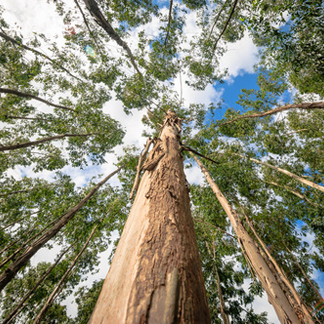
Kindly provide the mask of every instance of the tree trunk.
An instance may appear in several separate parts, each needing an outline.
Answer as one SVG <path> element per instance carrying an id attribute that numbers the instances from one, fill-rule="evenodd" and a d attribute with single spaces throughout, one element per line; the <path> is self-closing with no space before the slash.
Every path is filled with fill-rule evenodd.
<path id="1" fill-rule="evenodd" d="M 260 237 L 256 231 L 252 223 L 249 219 L 247 215 L 244 215 L 249 226 L 262 247 L 264 252 L 272 263 L 273 267 L 273 272 L 276 276 L 276 277 L 282 281 L 282 284 L 286 286 L 285 288 L 290 290 L 292 302 L 297 313 L 303 315 L 299 316 L 304 319 L 305 323 L 314 323 L 312 317 L 300 295 L 296 290 L 289 280 L 284 272 L 280 267 L 276 261 L 272 256 L 268 250 L 265 244 Z"/>
<path id="2" fill-rule="evenodd" d="M 260 164 L 268 167 L 272 169 L 282 173 L 306 185 L 324 192 L 324 186 L 319 185 L 311 181 L 307 180 L 288 171 L 264 162 L 262 162 L 253 158 L 250 158 L 240 154 L 234 153 L 233 154 L 242 158 L 248 159 L 258 164 Z"/>
<path id="3" fill-rule="evenodd" d="M 45 137 L 35 141 L 20 143 L 15 144 L 11 145 L 0 145 L 0 152 L 8 150 L 15 150 L 20 148 L 24 148 L 34 146 L 42 143 L 51 141 L 64 138 L 67 137 L 85 137 L 95 135 L 99 135 L 99 133 L 89 133 L 87 134 L 62 134 L 49 137 Z"/>
<path id="4" fill-rule="evenodd" d="M 240 240 L 253 267 L 256 274 L 268 296 L 268 300 L 273 306 L 281 323 L 284 324 L 293 324 L 302 323 L 296 314 L 294 309 L 290 304 L 284 292 L 281 288 L 276 278 L 262 256 L 258 247 L 255 242 L 242 225 L 238 216 L 213 180 L 204 166 L 195 156 L 194 158 L 200 167 L 213 191 L 228 216 L 231 223 L 236 234 Z"/>
<path id="5" fill-rule="evenodd" d="M 68 248 L 64 250 L 54 264 L 48 268 L 48 269 L 43 275 L 37 282 L 32 289 L 29 290 L 23 297 L 19 302 L 18 304 L 4 320 L 1 324 L 8 324 L 20 313 L 20 309 L 22 309 L 24 303 L 34 292 L 42 283 L 49 274 L 55 267 L 65 254 L 75 245 L 76 241 L 75 242 L 71 244 Z"/>
<path id="6" fill-rule="evenodd" d="M 119 242 L 109 271 L 90 321 L 91 324 L 125 323 L 130 324 L 181 323 L 185 324 L 198 323 L 210 324 L 210 318 L 205 291 L 201 266 L 193 223 L 190 210 L 189 198 L 181 155 L 181 146 L 179 140 L 181 128 L 181 121 L 173 112 L 169 111 L 165 118 L 159 138 L 143 166 L 146 171 L 143 176 L 133 205 Z"/>
<path id="7" fill-rule="evenodd" d="M 90 234 L 86 242 L 67 270 L 62 277 L 47 300 L 39 313 L 35 319 L 33 323 L 34 324 L 39 324 L 41 321 L 42 316 L 43 316 L 49 307 L 50 307 L 54 300 L 62 290 L 64 286 L 64 282 L 68 275 L 69 275 L 83 253 L 87 247 L 96 230 L 98 226 L 98 225 L 99 224 L 95 225 Z"/>
<path id="8" fill-rule="evenodd" d="M 96 185 L 79 203 L 72 208 L 57 221 L 57 223 L 50 228 L 42 235 L 37 239 L 28 247 L 25 250 L 5 271 L 0 277 L 0 291 L 10 282 L 21 268 L 25 266 L 32 256 L 36 254 L 38 250 L 59 232 L 74 216 L 94 194 L 98 191 L 101 186 L 105 183 L 114 175 L 120 171 L 123 166 L 122 166 L 110 174 Z"/>

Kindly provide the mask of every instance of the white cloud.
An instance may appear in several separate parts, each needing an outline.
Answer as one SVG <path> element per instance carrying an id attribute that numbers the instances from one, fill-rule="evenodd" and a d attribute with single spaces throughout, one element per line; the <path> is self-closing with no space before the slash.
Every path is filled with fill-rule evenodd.
<path id="1" fill-rule="evenodd" d="M 258 59 L 257 57 L 258 51 L 257 47 L 253 43 L 252 39 L 246 32 L 244 37 L 236 42 L 228 44 L 226 53 L 221 57 L 220 62 L 220 68 L 223 70 L 228 69 L 230 77 L 235 77 L 242 73 L 254 73 L 253 66 L 257 63 Z"/>

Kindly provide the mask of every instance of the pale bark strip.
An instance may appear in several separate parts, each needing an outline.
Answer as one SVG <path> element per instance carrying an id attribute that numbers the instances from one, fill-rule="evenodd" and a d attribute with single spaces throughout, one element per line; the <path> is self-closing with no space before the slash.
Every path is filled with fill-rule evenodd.
<path id="1" fill-rule="evenodd" d="M 269 259 L 272 263 L 280 278 L 291 292 L 295 301 L 301 309 L 303 313 L 303 319 L 306 323 L 311 324 L 315 324 L 315 323 L 312 319 L 312 317 L 307 308 L 304 302 L 299 294 L 289 280 L 284 272 L 277 263 L 275 259 L 274 259 L 264 243 L 261 238 L 256 231 L 252 223 L 248 217 L 245 213 L 243 209 L 242 208 L 242 213 L 243 213 L 248 224 L 250 228 L 261 245 L 264 251 Z"/>
<path id="2" fill-rule="evenodd" d="M 111 323 L 138 324 L 142 323 L 151 324 L 161 323 L 166 324 L 176 323 L 183 324 L 210 323 L 210 318 L 194 226 L 190 211 L 190 201 L 183 168 L 183 161 L 181 157 L 181 145 L 179 141 L 181 120 L 173 113 L 168 111 L 159 139 L 149 155 L 146 165 L 150 165 L 150 171 L 146 171 L 143 175 L 131 210 L 121 236 L 110 268 L 95 308 L 90 320 L 91 324 L 106 324 Z"/>
<path id="3" fill-rule="evenodd" d="M 264 182 L 281 188 L 285 189 L 294 195 L 306 201 L 310 204 L 316 207 L 319 207 L 324 208 L 321 205 L 311 201 L 310 199 L 296 191 L 291 188 L 287 186 L 282 186 L 277 183 L 273 181 L 267 182 L 269 181 L 264 181 Z"/>
<path id="4" fill-rule="evenodd" d="M 323 298 L 319 292 L 313 284 L 312 282 L 307 275 L 299 263 L 297 259 L 291 251 L 287 246 L 282 237 L 282 241 L 286 249 L 290 254 L 298 267 L 302 273 L 304 277 L 307 282 L 312 288 L 317 295 L 320 301 L 323 301 Z"/>
<path id="5" fill-rule="evenodd" d="M 18 91 L 13 89 L 4 88 L 0 88 L 0 93 L 3 93 L 15 95 L 20 97 L 34 99 L 41 102 L 53 107 L 71 111 L 74 112 L 76 111 L 72 108 L 61 105 L 56 104 L 52 103 L 49 101 L 41 98 L 32 94 L 27 93 Z M 17 118 L 19 117 L 15 117 L 11 116 L 11 118 Z"/>
<path id="6" fill-rule="evenodd" d="M 73 243 L 66 249 L 62 252 L 54 264 L 47 269 L 47 270 L 34 286 L 34 287 L 27 292 L 19 302 L 18 304 L 3 321 L 2 324 L 7 324 L 11 323 L 14 319 L 20 312 L 23 308 L 24 303 L 35 291 L 43 282 L 45 279 L 49 274 L 55 267 L 66 253 L 75 245 L 77 241 Z"/>
<path id="7" fill-rule="evenodd" d="M 36 254 L 38 250 L 59 232 L 74 216 L 84 205 L 99 189 L 103 185 L 114 175 L 122 169 L 123 165 L 110 174 L 91 189 L 89 193 L 77 204 L 66 213 L 58 219 L 57 223 L 49 229 L 40 237 L 33 242 L 30 246 L 26 248 L 24 252 L 10 265 L 0 277 L 0 291 L 12 280 L 20 269 L 25 266 L 32 256 Z"/>
<path id="8" fill-rule="evenodd" d="M 50 61 L 51 63 L 67 73 L 74 78 L 84 83 L 84 81 L 79 78 L 75 76 L 65 68 L 61 65 L 55 62 L 56 61 L 52 59 L 46 55 L 41 52 L 34 49 L 25 45 L 20 42 L 17 41 L 13 38 L 1 32 L 0 31 L 0 36 L 13 44 L 17 45 L 25 49 L 30 51 L 43 57 Z"/>
<path id="9" fill-rule="evenodd" d="M 223 323 L 226 324 L 230 324 L 229 316 L 228 315 L 225 310 L 225 303 L 221 289 L 219 273 L 218 272 L 216 264 L 216 257 L 215 246 L 215 242 L 213 239 L 213 246 L 212 244 L 213 249 L 213 253 L 214 265 L 213 267 L 215 272 L 216 282 L 218 291 L 219 299 L 220 299 L 221 313 L 223 319 Z M 206 244 L 207 246 L 207 241 Z"/>
<path id="10" fill-rule="evenodd" d="M 134 195 L 135 191 L 137 191 L 139 183 L 140 177 L 141 168 L 143 160 L 145 160 L 146 156 L 151 144 L 153 143 L 154 139 L 148 138 L 146 144 L 144 151 L 140 154 L 138 163 L 137 167 L 137 171 L 133 186 L 130 195 L 129 199 L 132 199 Z"/>
<path id="11" fill-rule="evenodd" d="M 299 320 L 288 300 L 285 294 L 282 290 L 274 275 L 261 255 L 259 250 L 256 244 L 242 225 L 236 213 L 232 208 L 227 200 L 222 193 L 217 185 L 215 184 L 204 165 L 194 156 L 194 158 L 204 174 L 208 182 L 227 215 L 228 215 L 230 221 L 236 234 L 240 239 L 245 248 L 247 255 L 253 265 L 256 274 L 267 294 L 282 324 L 287 324 L 298 323 Z"/>
<path id="12" fill-rule="evenodd" d="M 238 120 L 243 119 L 252 118 L 263 117 L 277 113 L 283 111 L 295 108 L 302 109 L 310 110 L 315 109 L 323 109 L 324 107 L 324 101 L 320 101 L 322 102 L 303 103 L 297 104 L 288 104 L 284 106 L 281 106 L 265 112 L 252 114 L 250 115 L 243 115 L 232 120 L 223 123 L 218 126 L 222 126 L 227 124 L 230 124 Z"/>
<path id="13" fill-rule="evenodd" d="M 59 292 L 64 286 L 64 282 L 66 278 L 70 273 L 87 247 L 96 230 L 98 226 L 98 225 L 99 224 L 95 225 L 90 234 L 86 242 L 67 270 L 62 277 L 48 298 L 43 307 L 35 319 L 33 323 L 34 324 L 39 324 L 41 321 L 42 316 L 43 316 L 49 307 L 50 307 L 54 300 L 57 296 Z"/>
<path id="14" fill-rule="evenodd" d="M 87 134 L 62 134 L 49 137 L 46 137 L 39 140 L 29 142 L 19 143 L 11 145 L 0 145 L 0 152 L 2 151 L 13 150 L 34 146 L 43 143 L 67 137 L 84 137 L 96 135 L 100 135 L 100 133 L 89 133 Z"/>
<path id="15" fill-rule="evenodd" d="M 307 180 L 288 171 L 264 162 L 262 162 L 253 158 L 250 158 L 240 154 L 234 153 L 232 153 L 232 154 L 240 157 L 246 159 L 248 159 L 258 164 L 260 164 L 268 167 L 272 169 L 282 173 L 306 185 L 324 192 L 324 186 L 319 185 L 311 181 Z"/>
<path id="16" fill-rule="evenodd" d="M 135 58 L 126 42 L 121 39 L 121 38 L 101 12 L 95 0 L 83 0 L 87 8 L 91 14 L 95 19 L 96 23 L 102 27 L 112 39 L 114 39 L 118 45 L 122 47 L 127 53 L 133 66 L 139 75 L 142 77 L 142 75 L 138 68 L 138 67 L 135 61 Z"/>

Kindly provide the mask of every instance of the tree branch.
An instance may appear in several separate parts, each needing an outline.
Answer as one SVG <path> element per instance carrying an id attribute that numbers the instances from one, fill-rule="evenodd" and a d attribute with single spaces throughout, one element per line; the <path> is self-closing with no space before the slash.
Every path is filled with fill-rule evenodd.
<path id="1" fill-rule="evenodd" d="M 230 20 L 231 20 L 235 10 L 236 6 L 238 2 L 238 0 L 235 0 L 230 12 L 229 16 L 222 31 L 216 41 L 213 47 L 213 52 L 214 54 L 218 43 L 218 42 L 225 32 L 230 22 Z"/>
<path id="2" fill-rule="evenodd" d="M 166 37 L 164 42 L 164 46 L 166 46 L 169 34 L 169 31 L 172 18 L 172 12 L 173 0 L 170 0 L 169 13 L 168 23 L 167 28 L 167 32 Z"/>
<path id="3" fill-rule="evenodd" d="M 232 123 L 240 119 L 263 117 L 277 113 L 283 111 L 295 108 L 302 109 L 310 109 L 308 110 L 315 109 L 323 109 L 324 107 L 324 101 L 320 101 L 322 102 L 303 103 L 297 104 L 290 104 L 283 106 L 278 107 L 266 112 L 253 114 L 249 115 L 244 115 L 223 123 L 218 126 L 221 126 Z"/>
<path id="4" fill-rule="evenodd" d="M 29 98 L 34 99 L 38 101 L 42 102 L 53 107 L 67 110 L 75 112 L 76 111 L 72 108 L 67 107 L 65 106 L 54 104 L 46 100 L 34 95 L 27 93 L 21 92 L 16 90 L 5 88 L 0 88 L 0 93 L 3 93 L 10 94 L 25 98 Z M 11 118 L 13 118 L 12 116 Z"/>
<path id="5" fill-rule="evenodd" d="M 207 157 L 201 154 L 195 150 L 189 147 L 182 144 L 182 148 L 187 151 L 191 152 L 212 162 L 219 165 L 221 163 L 219 162 L 218 162 Z"/>
<path id="6" fill-rule="evenodd" d="M 0 152 L 2 151 L 19 149 L 20 148 L 24 148 L 37 145 L 42 143 L 47 142 L 58 139 L 61 139 L 65 137 L 84 137 L 94 135 L 99 135 L 99 133 L 90 133 L 86 134 L 62 134 L 49 137 L 46 137 L 39 140 L 29 142 L 19 143 L 11 145 L 0 145 Z"/>
<path id="7" fill-rule="evenodd" d="M 136 65 L 135 59 L 130 49 L 125 41 L 123 41 L 104 16 L 100 10 L 95 0 L 83 0 L 87 8 L 92 16 L 94 17 L 97 24 L 103 28 L 111 38 L 115 40 L 117 44 L 121 46 L 127 53 L 133 66 L 137 72 L 140 76 L 142 79 L 142 75 L 138 68 L 137 63 Z"/>
<path id="8" fill-rule="evenodd" d="M 74 75 L 61 65 L 57 63 L 52 59 L 46 55 L 41 52 L 37 51 L 37 50 L 25 45 L 20 42 L 17 41 L 13 38 L 4 33 L 0 32 L 0 36 L 15 45 L 16 45 L 20 46 L 25 49 L 30 51 L 43 57 L 50 61 L 51 63 L 67 73 L 74 78 L 84 83 L 84 81 Z"/>

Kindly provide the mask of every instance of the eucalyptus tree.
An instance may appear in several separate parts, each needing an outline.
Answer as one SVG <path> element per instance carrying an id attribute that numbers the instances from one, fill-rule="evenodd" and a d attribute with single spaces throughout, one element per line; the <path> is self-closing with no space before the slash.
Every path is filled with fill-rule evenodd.
<path id="1" fill-rule="evenodd" d="M 231 227 L 218 203 L 219 218 L 212 214 L 208 219 L 195 213 L 197 231 L 203 235 L 198 238 L 207 290 L 206 298 L 193 224 L 189 209 L 188 185 L 184 180 L 181 156 L 188 150 L 209 158 L 208 166 L 214 179 L 238 213 L 241 206 L 255 223 L 255 230 L 265 244 L 274 244 L 273 252 L 280 267 L 284 269 L 292 283 L 304 282 L 302 270 L 295 272 L 294 259 L 279 246 L 284 240 L 289 250 L 306 252 L 306 246 L 298 236 L 298 221 L 304 222 L 307 230 L 314 230 L 317 252 L 300 260 L 307 276 L 313 268 L 322 269 L 323 195 L 312 188 L 322 188 L 323 170 L 322 150 L 323 102 L 296 102 L 278 105 L 279 98 L 284 95 L 290 80 L 301 92 L 322 94 L 321 59 L 321 28 L 319 22 L 322 8 L 318 1 L 304 3 L 257 1 L 251 3 L 239 1 L 170 1 L 168 7 L 159 6 L 150 1 L 70 1 L 54 0 L 54 4 L 65 25 L 64 37 L 55 42 L 39 32 L 28 38 L 9 26 L 1 17 L 0 46 L 1 145 L 0 154 L 2 217 L 2 254 L 12 258 L 3 265 L 4 272 L 1 277 L 5 286 L 18 271 L 29 271 L 28 261 L 41 247 L 53 244 L 63 245 L 88 236 L 89 225 L 98 224 L 98 239 L 102 245 L 98 250 L 92 245 L 90 262 L 94 264 L 114 228 L 122 231 L 129 205 L 124 201 L 132 187 L 131 180 L 145 170 L 129 218 L 91 321 L 116 316 L 120 321 L 149 322 L 163 314 L 165 322 L 209 322 L 208 299 L 213 322 L 228 321 L 266 323 L 265 315 L 244 309 L 253 301 L 253 293 L 260 294 L 260 286 L 255 280 L 248 295 L 239 288 L 252 267 L 239 252 L 239 245 L 223 238 Z M 214 85 L 226 74 L 218 68 L 226 43 L 238 41 L 248 30 L 262 47 L 260 89 L 244 90 L 239 101 L 246 114 L 230 109 L 220 122 L 205 119 L 206 106 L 193 104 L 183 108 L 183 98 L 172 90 L 173 78 L 186 75 L 186 82 L 192 89 L 203 90 L 209 83 Z M 109 101 L 113 97 L 122 103 L 126 114 L 135 109 L 147 109 L 142 123 L 152 128 L 144 134 L 154 146 L 146 161 L 144 150 L 135 176 L 136 164 L 132 148 L 128 148 L 119 166 L 126 162 L 120 176 L 123 191 L 91 183 L 84 189 L 75 189 L 72 180 L 63 173 L 52 183 L 26 177 L 18 182 L 7 175 L 14 168 L 30 172 L 63 170 L 67 167 L 82 168 L 87 165 L 102 164 L 116 145 L 121 143 L 124 132 L 120 124 L 107 114 Z M 110 307 L 115 309 L 108 314 L 104 300 L 112 286 L 129 298 L 127 303 L 111 296 Z M 229 269 L 233 263 L 225 263 L 227 255 L 232 255 L 243 264 L 242 271 Z M 310 307 L 315 305 L 316 297 L 308 292 L 301 286 L 301 295 Z M 196 188 L 191 195 L 198 211 L 204 203 Z M 64 322 L 69 320 L 58 303 L 51 309 Z M 186 39 L 185 30 L 193 21 L 197 34 Z M 126 275 L 121 275 L 119 261 L 128 266 Z M 179 141 L 180 121 L 184 122 L 182 143 Z M 286 111 L 288 117 L 283 120 L 276 117 L 280 111 Z M 151 34 L 152 23 L 159 26 L 156 34 Z M 6 297 L 8 286 L 20 279 L 16 276 L 3 291 Z M 212 103 L 208 114 L 213 115 L 216 104 Z M 45 301 L 45 295 L 36 306 L 39 310 Z M 154 214 L 153 219 L 148 217 L 147 209 Z M 285 10 L 290 16 L 290 21 L 284 18 Z M 210 236 L 217 226 L 218 235 Z M 82 321 L 88 321 L 89 309 Z M 133 287 L 127 287 L 126 282 L 133 282 Z M 26 312 L 28 321 L 34 316 Z M 136 208 L 145 207 L 140 214 Z M 193 302 L 193 313 L 188 312 Z M 251 229 L 245 232 L 252 237 Z"/>

